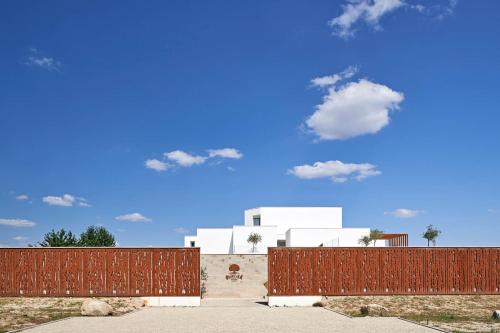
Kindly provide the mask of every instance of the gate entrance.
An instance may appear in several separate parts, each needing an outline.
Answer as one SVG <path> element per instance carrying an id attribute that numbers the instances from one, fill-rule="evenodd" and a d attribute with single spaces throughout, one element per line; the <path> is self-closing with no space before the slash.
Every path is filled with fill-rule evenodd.
<path id="1" fill-rule="evenodd" d="M 201 283 L 203 298 L 207 299 L 212 298 L 242 298 L 263 299 L 267 294 L 267 288 L 266 288 L 268 269 L 267 255 L 228 255 L 202 254 L 201 261 L 202 278 Z"/>

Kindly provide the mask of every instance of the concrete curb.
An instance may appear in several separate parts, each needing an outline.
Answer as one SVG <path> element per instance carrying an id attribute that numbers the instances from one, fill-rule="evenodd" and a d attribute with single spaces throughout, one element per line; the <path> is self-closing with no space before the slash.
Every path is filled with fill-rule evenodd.
<path id="1" fill-rule="evenodd" d="M 424 324 L 407 319 L 403 318 L 397 317 L 397 319 L 411 323 L 421 326 L 431 329 L 441 332 L 448 333 L 450 333 L 450 331 L 447 331 L 440 328 L 434 327 L 429 326 Z"/>
<path id="2" fill-rule="evenodd" d="M 65 318 L 49 321 L 43 323 L 25 327 L 5 332 L 8 333 L 14 333 L 21 332 L 26 330 L 35 328 L 62 321 L 69 320 L 75 318 L 79 318 L 84 317 L 91 318 L 96 316 L 84 316 L 81 315 L 77 316 L 70 316 Z M 103 316 L 101 317 L 104 318 L 123 317 L 140 311 L 146 308 L 148 306 L 140 308 L 137 308 L 129 312 L 126 312 L 119 315 Z"/>
<path id="3" fill-rule="evenodd" d="M 451 333 L 448 331 L 444 330 L 440 328 L 430 326 L 417 322 L 407 319 L 399 317 L 392 317 L 388 316 L 390 317 L 380 317 L 383 318 L 394 318 L 407 322 L 414 324 L 431 329 L 441 332 L 447 333 Z M 321 307 L 324 309 L 338 314 L 352 319 L 358 318 L 359 317 L 354 317 L 344 313 L 331 309 L 327 307 Z M 366 317 L 368 316 L 363 316 Z"/>

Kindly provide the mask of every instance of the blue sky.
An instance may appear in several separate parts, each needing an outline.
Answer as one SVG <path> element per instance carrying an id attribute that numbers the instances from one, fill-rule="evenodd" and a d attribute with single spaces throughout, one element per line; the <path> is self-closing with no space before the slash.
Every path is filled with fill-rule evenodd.
<path id="1" fill-rule="evenodd" d="M 390 232 L 410 232 L 410 245 L 426 245 L 420 235 L 429 223 L 443 230 L 438 245 L 497 245 L 500 228 L 500 93 L 500 27 L 496 14 L 500 9 L 499 1 L 442 1 L 360 0 L 352 2 L 331 1 L 170 1 L 126 2 L 5 1 L 0 12 L 0 157 L 0 245 L 20 246 L 38 241 L 49 229 L 63 227 L 78 233 L 91 224 L 102 224 L 113 232 L 122 246 L 181 245 L 184 232 L 195 232 L 196 227 L 222 227 L 243 223 L 243 209 L 261 206 L 343 206 L 345 227 L 368 226 Z"/>

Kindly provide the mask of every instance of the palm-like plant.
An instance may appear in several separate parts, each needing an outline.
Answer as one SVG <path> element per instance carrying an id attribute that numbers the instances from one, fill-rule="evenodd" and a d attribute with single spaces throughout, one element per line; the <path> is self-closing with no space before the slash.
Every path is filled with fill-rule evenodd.
<path id="1" fill-rule="evenodd" d="M 428 244 L 426 245 L 429 246 L 430 244 L 431 241 L 435 247 L 436 243 L 436 240 L 441 233 L 441 231 L 433 227 L 433 225 L 429 225 L 424 233 L 423 233 L 422 237 L 427 240 Z"/>
<path id="2" fill-rule="evenodd" d="M 368 247 L 372 240 L 369 236 L 365 236 L 361 237 L 358 241 L 358 243 L 364 245 L 366 247 Z"/>
<path id="3" fill-rule="evenodd" d="M 255 252 L 255 248 L 258 243 L 261 242 L 262 238 L 262 237 L 260 234 L 252 232 L 253 233 L 250 233 L 248 237 L 247 242 L 252 244 L 252 252 Z"/>
<path id="4" fill-rule="evenodd" d="M 369 237 L 372 241 L 373 239 L 374 246 L 376 246 L 376 241 L 382 237 L 383 233 L 383 231 L 378 229 L 374 229 L 370 231 L 370 235 Z"/>

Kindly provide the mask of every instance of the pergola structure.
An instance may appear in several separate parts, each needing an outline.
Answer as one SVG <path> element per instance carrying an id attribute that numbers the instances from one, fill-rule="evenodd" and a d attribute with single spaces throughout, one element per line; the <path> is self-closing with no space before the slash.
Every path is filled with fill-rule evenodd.
<path id="1" fill-rule="evenodd" d="M 378 239 L 384 240 L 388 240 L 388 246 L 391 247 L 407 247 L 408 245 L 408 234 L 406 233 L 392 233 L 390 234 L 384 234 Z"/>

